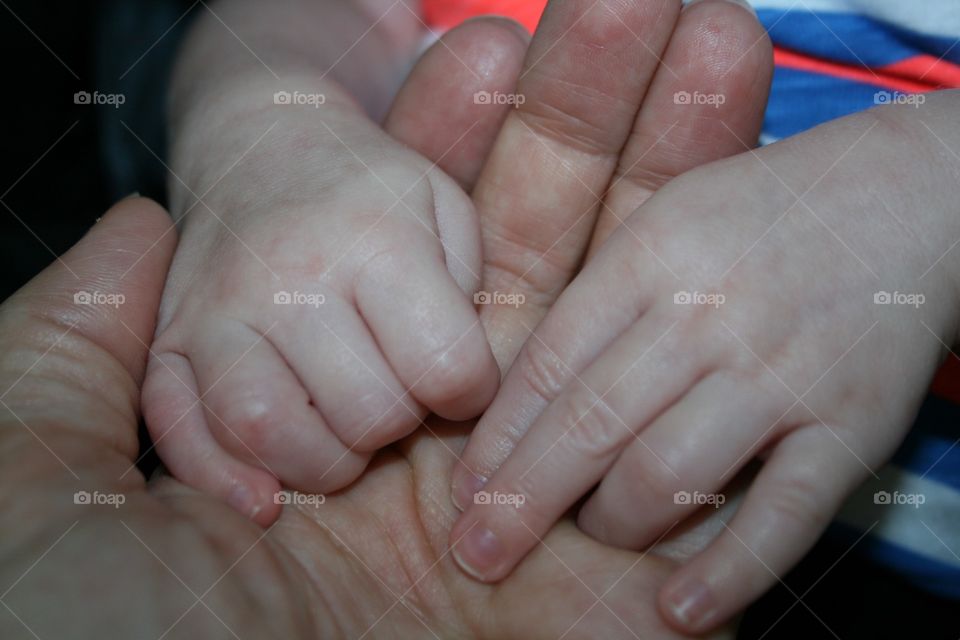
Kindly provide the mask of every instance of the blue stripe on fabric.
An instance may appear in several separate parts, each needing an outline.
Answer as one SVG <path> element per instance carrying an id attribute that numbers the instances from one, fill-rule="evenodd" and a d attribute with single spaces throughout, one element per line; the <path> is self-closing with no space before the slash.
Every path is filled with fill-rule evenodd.
<path id="1" fill-rule="evenodd" d="M 793 9 L 789 11 L 762 9 L 758 11 L 758 17 L 776 45 L 822 59 L 862 66 L 881 67 L 921 54 L 926 54 L 960 64 L 960 46 L 954 38 L 919 33 L 864 15 L 837 13 L 815 13 L 801 9 Z"/>

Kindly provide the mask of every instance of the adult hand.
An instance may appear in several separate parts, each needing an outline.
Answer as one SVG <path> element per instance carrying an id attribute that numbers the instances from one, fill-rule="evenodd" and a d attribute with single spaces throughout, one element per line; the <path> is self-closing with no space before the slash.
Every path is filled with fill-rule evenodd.
<path id="1" fill-rule="evenodd" d="M 216 638 L 429 637 L 520 638 L 674 636 L 656 616 L 653 595 L 678 558 L 702 546 L 720 525 L 715 518 L 648 555 L 615 550 L 591 540 L 565 520 L 544 537 L 544 543 L 509 579 L 493 587 L 471 581 L 454 566 L 447 549 L 447 534 L 456 514 L 449 497 L 451 473 L 469 426 L 435 422 L 376 458 L 359 483 L 325 499 L 297 494 L 275 525 L 265 531 L 214 498 L 196 492 L 168 477 L 148 484 L 135 467 L 139 392 L 162 285 L 175 241 L 169 220 L 161 209 L 147 200 L 128 199 L 114 207 L 79 244 L 0 307 L 0 517 L 0 604 L 0 636 L 7 638 L 60 637 Z M 461 165 L 468 180 L 470 162 Z"/>

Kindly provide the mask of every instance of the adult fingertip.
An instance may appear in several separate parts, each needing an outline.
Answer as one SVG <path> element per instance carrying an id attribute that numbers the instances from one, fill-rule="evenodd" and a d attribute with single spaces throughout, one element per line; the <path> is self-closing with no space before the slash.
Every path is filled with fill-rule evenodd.
<path id="1" fill-rule="evenodd" d="M 165 232 L 172 226 L 173 221 L 166 209 L 154 200 L 134 192 L 113 204 L 100 220 L 101 222 L 121 216 L 125 218 L 132 216 L 143 217 L 151 226 L 156 225 Z"/>
<path id="2" fill-rule="evenodd" d="M 522 24 L 511 18 L 504 16 L 478 16 L 464 21 L 457 29 L 461 29 L 466 27 L 475 28 L 488 25 L 498 30 L 502 30 L 516 38 L 522 45 L 528 45 L 531 39 L 532 35 Z"/>
<path id="3" fill-rule="evenodd" d="M 511 93 L 515 88 L 529 40 L 522 27 L 508 19 L 483 17 L 467 21 L 445 33 L 419 60 L 399 92 L 383 126 L 387 132 L 434 162 L 468 192 L 472 189 L 510 106 L 478 98 L 484 94 Z"/>
<path id="4" fill-rule="evenodd" d="M 743 9 L 755 17 L 757 16 L 756 11 L 748 0 L 722 0 Z M 703 4 L 707 2 L 715 2 L 718 0 L 689 0 L 684 3 L 683 10 L 686 10 L 696 5 Z"/>

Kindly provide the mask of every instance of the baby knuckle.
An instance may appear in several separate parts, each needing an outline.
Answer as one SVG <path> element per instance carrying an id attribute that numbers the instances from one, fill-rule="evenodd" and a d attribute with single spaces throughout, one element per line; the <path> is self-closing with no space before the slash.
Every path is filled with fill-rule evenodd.
<path id="1" fill-rule="evenodd" d="M 223 415 L 213 414 L 213 423 L 219 426 L 225 445 L 229 448 L 235 450 L 244 450 L 261 451 L 269 445 L 277 430 L 282 428 L 283 422 L 279 418 L 279 414 L 266 402 L 254 399 L 248 399 L 240 402 Z"/>
<path id="2" fill-rule="evenodd" d="M 556 520 L 558 516 L 549 509 L 549 503 L 537 498 L 543 494 L 543 487 L 537 484 L 536 474 L 528 474 L 510 482 L 508 492 L 525 498 L 521 509 L 517 509 L 515 514 L 519 522 L 523 523 L 519 529 L 524 533 L 530 533 L 526 529 L 539 530 L 547 530 Z"/>
<path id="3" fill-rule="evenodd" d="M 422 369 L 417 378 L 418 391 L 427 393 L 431 397 L 439 399 L 448 399 L 460 396 L 474 387 L 479 379 L 482 363 L 468 350 L 460 350 L 455 347 L 445 345 L 436 350 L 426 358 Z"/>
<path id="4" fill-rule="evenodd" d="M 672 498 L 675 492 L 679 489 L 679 476 L 663 458 L 656 455 L 645 446 L 641 446 L 639 450 L 633 455 L 625 469 L 625 473 L 630 491 L 658 498 L 665 497 Z"/>
<path id="5" fill-rule="evenodd" d="M 549 402 L 559 396 L 566 384 L 569 373 L 569 369 L 556 354 L 556 353 L 540 340 L 538 336 L 533 336 L 525 345 L 518 362 L 518 371 L 524 385 L 544 401 Z"/>
<path id="6" fill-rule="evenodd" d="M 328 418 L 330 425 L 345 446 L 352 451 L 364 453 L 380 448 L 387 442 L 395 440 L 413 430 L 419 422 L 419 415 L 406 405 L 409 399 L 397 397 L 385 388 L 379 388 L 336 407 L 324 407 L 325 414 Z"/>
<path id="7" fill-rule="evenodd" d="M 559 399 L 561 414 L 560 426 L 562 434 L 560 444 L 577 456 L 599 461 L 607 459 L 618 452 L 623 445 L 624 437 L 629 435 L 628 431 L 609 407 L 594 394 L 576 391 L 563 396 Z"/>
<path id="8" fill-rule="evenodd" d="M 436 231 L 427 227 L 424 222 L 411 218 L 407 211 L 407 217 L 374 215 L 362 219 L 352 226 L 349 235 L 360 239 L 352 253 L 356 254 L 360 266 L 379 267 L 393 271 L 400 268 L 407 268 L 424 260 L 436 261 L 443 258 L 443 248 Z"/>
<path id="9" fill-rule="evenodd" d="M 349 485 L 363 475 L 372 455 L 368 452 L 351 451 L 351 454 L 331 461 L 326 465 L 317 467 L 316 472 L 320 477 L 315 484 L 309 487 L 310 491 L 321 493 L 337 491 Z"/>
<path id="10" fill-rule="evenodd" d="M 386 410 L 378 412 L 374 415 L 367 416 L 365 420 L 359 420 L 357 432 L 359 439 L 356 444 L 347 442 L 351 449 L 361 452 L 370 452 L 407 435 L 417 427 L 423 418 L 400 401 L 394 401 Z M 363 436 L 368 436 L 369 440 Z"/>
<path id="11" fill-rule="evenodd" d="M 825 508 L 822 492 L 818 490 L 816 481 L 810 478 L 795 477 L 786 482 L 778 483 L 770 494 L 766 506 L 773 519 L 786 525 L 789 530 L 808 530 L 814 528 L 819 528 L 821 524 L 825 524 L 830 510 Z"/>
<path id="12" fill-rule="evenodd" d="M 394 279 L 395 274 L 406 273 L 409 269 L 411 257 L 397 241 L 404 236 L 398 233 L 390 238 L 389 234 L 378 239 L 372 238 L 370 244 L 360 259 L 358 266 L 358 279 L 376 282 L 382 282 L 385 276 L 390 280 Z"/>

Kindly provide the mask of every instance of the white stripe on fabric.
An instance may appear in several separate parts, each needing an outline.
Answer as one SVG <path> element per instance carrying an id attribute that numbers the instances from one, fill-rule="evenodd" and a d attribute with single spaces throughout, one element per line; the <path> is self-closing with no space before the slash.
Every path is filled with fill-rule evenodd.
<path id="1" fill-rule="evenodd" d="M 747 0 L 758 10 L 763 9 L 809 11 L 817 13 L 840 13 L 870 16 L 915 32 L 945 37 L 960 37 L 960 7 L 957 0 L 860 0 Z"/>
<path id="2" fill-rule="evenodd" d="M 894 465 L 888 465 L 878 472 L 879 479 L 873 478 L 852 495 L 836 518 L 838 522 L 863 530 L 878 522 L 871 535 L 925 557 L 960 569 L 960 493 L 949 486 L 919 476 Z"/>

